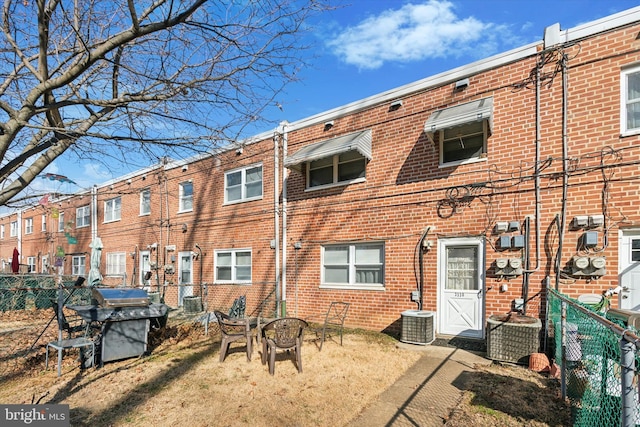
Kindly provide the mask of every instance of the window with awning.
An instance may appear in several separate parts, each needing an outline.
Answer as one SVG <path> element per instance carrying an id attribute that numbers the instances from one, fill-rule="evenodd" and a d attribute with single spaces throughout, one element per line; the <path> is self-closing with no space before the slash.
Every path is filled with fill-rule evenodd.
<path id="1" fill-rule="evenodd" d="M 438 142 L 439 148 L 441 165 L 454 165 L 482 159 L 486 157 L 487 138 L 491 133 L 493 122 L 493 98 L 485 98 L 435 111 L 425 123 L 424 130 L 431 142 Z"/>
<path id="2" fill-rule="evenodd" d="M 303 165 L 307 165 L 306 169 L 307 179 L 307 188 L 344 184 L 365 179 L 366 162 L 371 159 L 371 130 L 364 130 L 312 144 L 302 148 L 286 158 L 284 166 L 302 173 Z"/>

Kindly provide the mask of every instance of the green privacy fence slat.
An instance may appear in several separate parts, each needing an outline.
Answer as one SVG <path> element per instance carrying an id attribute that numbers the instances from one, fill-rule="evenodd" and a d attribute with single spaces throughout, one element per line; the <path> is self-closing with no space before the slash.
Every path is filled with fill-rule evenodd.
<path id="1" fill-rule="evenodd" d="M 91 304 L 91 293 L 90 289 L 85 287 L 74 289 L 75 277 L 64 277 L 60 278 L 48 275 L 0 275 L 0 311 L 4 312 L 9 311 L 31 309 L 44 309 L 52 307 L 52 299 L 57 299 L 58 295 L 58 280 L 62 280 L 63 290 L 63 298 L 67 300 L 66 304 Z"/>
<path id="2" fill-rule="evenodd" d="M 617 427 L 621 425 L 622 414 L 621 379 L 621 355 L 620 344 L 621 334 L 616 332 L 604 322 L 597 319 L 606 319 L 605 313 L 595 312 L 592 306 L 584 305 L 550 289 L 548 298 L 549 305 L 547 330 L 552 343 L 555 362 L 560 366 L 564 364 L 566 395 L 572 405 L 575 426 L 602 427 Z M 627 425 L 640 425 L 640 413 L 638 401 L 638 366 L 640 366 L 640 355 L 636 347 L 635 354 L 634 392 L 633 401 L 635 406 L 632 410 L 634 420 L 627 420 Z M 563 347 L 562 332 L 563 299 L 570 301 L 565 303 L 565 339 Z M 625 329 L 626 325 L 617 320 L 615 323 Z M 587 314 L 580 307 L 590 310 Z"/>

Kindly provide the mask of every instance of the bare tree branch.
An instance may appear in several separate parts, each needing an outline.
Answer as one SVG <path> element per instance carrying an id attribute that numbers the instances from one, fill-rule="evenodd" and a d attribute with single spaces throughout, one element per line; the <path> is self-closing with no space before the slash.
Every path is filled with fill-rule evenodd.
<path id="1" fill-rule="evenodd" d="M 328 8 L 321 0 L 257 0 L 246 2 L 227 0 L 153 0 L 147 3 L 128 0 L 34 0 L 3 0 L 0 39 L 0 206 L 25 195 L 20 193 L 53 161 L 63 155 L 96 160 L 119 157 L 119 161 L 126 161 L 126 154 L 134 150 L 147 153 L 151 162 L 167 154 L 190 155 L 196 152 L 206 152 L 236 139 L 249 124 L 261 120 L 264 111 L 304 64 L 301 41 L 308 18 Z"/>

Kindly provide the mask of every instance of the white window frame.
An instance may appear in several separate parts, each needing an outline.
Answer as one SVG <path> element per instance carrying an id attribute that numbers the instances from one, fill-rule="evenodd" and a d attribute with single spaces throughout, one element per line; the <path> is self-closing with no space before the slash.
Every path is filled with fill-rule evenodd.
<path id="1" fill-rule="evenodd" d="M 64 212 L 59 212 L 58 221 L 58 232 L 64 232 L 65 226 L 64 216 Z"/>
<path id="2" fill-rule="evenodd" d="M 489 127 L 488 120 L 482 120 L 482 130 L 471 133 L 464 134 L 457 137 L 450 137 L 445 140 L 445 133 L 455 131 L 456 128 L 439 130 L 439 167 L 446 167 L 478 162 L 487 160 L 487 142 L 489 134 Z M 482 133 L 483 141 L 482 149 L 480 155 L 476 156 L 472 156 L 462 159 L 445 162 L 444 157 L 444 148 L 445 144 L 463 144 L 465 138 L 481 135 L 479 134 Z M 479 123 L 477 122 L 471 122 L 463 124 L 458 127 L 473 126 Z"/>
<path id="3" fill-rule="evenodd" d="M 112 252 L 106 254 L 106 276 L 123 276 L 126 272 L 126 252 Z"/>
<path id="4" fill-rule="evenodd" d="M 122 200 L 120 196 L 104 201 L 104 223 L 114 222 L 121 220 Z"/>
<path id="5" fill-rule="evenodd" d="M 35 273 L 37 272 L 36 265 L 36 257 L 34 256 L 28 256 L 26 260 L 28 268 L 28 273 Z"/>
<path id="6" fill-rule="evenodd" d="M 151 189 L 147 188 L 140 191 L 140 207 L 139 216 L 151 215 Z"/>
<path id="7" fill-rule="evenodd" d="M 25 235 L 28 235 L 33 233 L 33 218 L 31 217 L 25 219 Z"/>
<path id="8" fill-rule="evenodd" d="M 76 209 L 76 228 L 81 228 L 90 226 L 91 219 L 90 218 L 90 205 L 86 205 Z"/>
<path id="9" fill-rule="evenodd" d="M 41 230 L 42 232 L 46 232 L 47 230 L 47 216 L 46 214 L 42 214 L 41 219 L 41 223 L 42 227 Z"/>
<path id="10" fill-rule="evenodd" d="M 193 201 L 194 187 L 192 181 L 186 181 L 179 184 L 179 213 L 185 212 L 189 212 L 193 211 Z M 191 187 L 191 195 L 185 195 L 185 190 L 186 185 Z"/>
<path id="11" fill-rule="evenodd" d="M 225 172 L 224 181 L 224 204 L 230 204 L 239 203 L 256 200 L 260 200 L 263 198 L 264 190 L 263 186 L 264 180 L 264 172 L 262 164 L 259 163 L 248 166 L 231 170 Z M 255 196 L 247 197 L 247 186 L 255 183 L 247 183 L 247 172 L 254 169 L 260 168 L 260 194 Z M 229 200 L 229 192 L 230 188 L 239 188 L 241 192 L 240 198 L 231 200 Z M 238 173 L 240 174 L 240 183 L 233 186 L 228 185 L 229 176 Z"/>
<path id="12" fill-rule="evenodd" d="M 17 220 L 15 221 L 11 221 L 10 224 L 10 237 L 17 237 L 18 235 L 18 222 Z"/>
<path id="13" fill-rule="evenodd" d="M 239 248 L 237 249 L 222 249 L 214 251 L 214 283 L 219 284 L 251 284 L 253 271 L 252 267 L 253 257 L 251 248 Z M 237 255 L 241 253 L 248 253 L 250 258 L 249 273 L 250 279 L 238 279 L 238 269 L 248 267 L 245 265 L 238 265 L 237 260 Z M 225 254 L 231 254 L 230 264 L 220 265 L 218 261 L 219 256 Z M 222 268 L 231 270 L 230 279 L 219 279 L 219 272 Z"/>
<path id="14" fill-rule="evenodd" d="M 84 255 L 75 255 L 73 256 L 72 257 L 72 275 L 77 276 L 83 276 L 85 275 L 86 267 L 86 256 Z"/>
<path id="15" fill-rule="evenodd" d="M 621 71 L 620 86 L 620 97 L 621 101 L 620 114 L 620 122 L 621 136 L 626 136 L 635 135 L 640 133 L 640 124 L 634 128 L 628 128 L 628 107 L 631 105 L 637 105 L 639 110 L 640 110 L 640 98 L 628 99 L 628 84 L 630 76 L 635 74 L 638 79 L 640 79 L 640 65 L 636 65 L 636 66 L 625 69 Z"/>
<path id="16" fill-rule="evenodd" d="M 326 245 L 321 247 L 321 281 L 320 288 L 346 289 L 369 290 L 385 290 L 385 244 L 382 242 L 368 242 L 366 243 L 347 243 Z M 356 249 L 375 248 L 380 250 L 381 263 L 356 263 Z M 347 248 L 348 257 L 347 262 L 342 264 L 326 264 L 325 259 L 325 251 L 329 248 L 340 248 Z M 367 269 L 367 267 L 378 269 L 381 277 L 380 283 L 356 283 L 357 274 L 360 269 Z M 326 268 L 332 266 L 341 266 L 347 269 L 347 281 L 343 282 L 328 282 L 325 278 L 325 272 Z"/>
<path id="17" fill-rule="evenodd" d="M 314 161 L 305 162 L 306 176 L 306 191 L 310 191 L 339 186 L 344 186 L 357 183 L 364 182 L 366 181 L 367 158 L 363 156 L 355 151 L 347 151 L 347 152 L 334 155 L 330 157 L 331 161 L 331 166 L 324 166 L 332 168 L 332 182 L 330 183 L 316 185 L 312 186 L 311 183 L 311 171 L 319 168 L 312 168 L 312 164 Z M 345 180 L 339 180 L 340 167 L 345 164 L 359 162 L 363 161 L 363 170 L 364 176 Z M 349 153 L 357 153 L 360 157 L 355 159 L 350 159 L 346 161 L 340 161 L 341 154 L 346 154 Z M 315 160 L 318 161 L 328 160 L 328 158 Z"/>

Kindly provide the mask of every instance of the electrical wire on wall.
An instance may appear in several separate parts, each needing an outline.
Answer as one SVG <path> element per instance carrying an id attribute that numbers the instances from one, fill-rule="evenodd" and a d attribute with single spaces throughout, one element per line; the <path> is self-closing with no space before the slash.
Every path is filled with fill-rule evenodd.
<path id="1" fill-rule="evenodd" d="M 427 226 L 419 239 L 414 252 L 414 273 L 416 273 L 417 285 L 417 289 L 419 297 L 417 302 L 418 306 L 418 310 L 422 310 L 423 304 L 424 280 L 424 254 L 425 250 L 428 250 L 428 244 L 426 240 L 427 236 L 431 229 L 431 227 Z M 418 270 L 419 271 L 415 272 L 415 261 L 416 257 L 418 262 Z"/>

